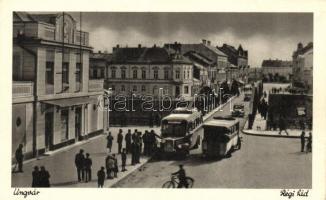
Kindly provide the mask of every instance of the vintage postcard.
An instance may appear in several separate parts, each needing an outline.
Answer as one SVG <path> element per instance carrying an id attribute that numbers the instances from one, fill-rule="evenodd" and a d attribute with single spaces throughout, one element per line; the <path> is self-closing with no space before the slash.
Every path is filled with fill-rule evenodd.
<path id="1" fill-rule="evenodd" d="M 322 56 L 325 52 L 323 35 L 325 22 L 325 3 L 317 1 L 297 3 L 288 1 L 284 4 L 287 9 L 277 10 L 282 6 L 271 5 L 270 10 L 262 9 L 252 10 L 250 6 L 246 9 L 224 5 L 225 9 L 206 9 L 193 3 L 184 7 L 185 3 L 162 2 L 157 3 L 146 1 L 146 6 L 134 8 L 124 2 L 112 4 L 106 2 L 107 8 L 98 9 L 103 3 L 93 6 L 98 1 L 64 6 L 61 1 L 54 7 L 42 5 L 38 8 L 36 1 L 25 7 L 16 2 L 4 1 L 1 5 L 4 29 L 1 38 L 6 46 L 1 51 L 4 72 L 1 90 L 5 97 L 1 117 L 5 126 L 2 139 L 3 165 L 8 167 L 1 170 L 6 184 L 1 192 L 5 199 L 41 199 L 74 198 L 89 199 L 96 195 L 100 198 L 148 198 L 156 196 L 171 198 L 286 199 L 325 199 L 325 181 L 326 177 L 325 140 L 323 129 L 325 102 Z M 210 1 L 206 6 L 220 4 Z"/>

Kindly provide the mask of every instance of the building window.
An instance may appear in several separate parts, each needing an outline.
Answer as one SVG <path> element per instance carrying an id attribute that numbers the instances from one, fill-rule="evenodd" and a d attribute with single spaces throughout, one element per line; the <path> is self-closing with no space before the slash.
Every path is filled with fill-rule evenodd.
<path id="1" fill-rule="evenodd" d="M 126 70 L 125 69 L 121 69 L 121 79 L 125 79 L 126 77 Z"/>
<path id="2" fill-rule="evenodd" d="M 100 70 L 100 78 L 103 79 L 104 78 L 105 70 L 106 69 L 102 68 Z"/>
<path id="3" fill-rule="evenodd" d="M 46 62 L 46 84 L 50 84 L 53 85 L 54 83 L 54 63 L 52 62 Z"/>
<path id="4" fill-rule="evenodd" d="M 111 87 L 112 91 L 115 91 L 115 85 L 112 85 Z"/>
<path id="5" fill-rule="evenodd" d="M 184 79 L 186 79 L 186 71 L 184 69 Z"/>
<path id="6" fill-rule="evenodd" d="M 137 92 L 137 86 L 135 84 L 133 87 L 133 92 Z"/>
<path id="7" fill-rule="evenodd" d="M 146 79 L 146 70 L 142 70 L 142 79 Z"/>
<path id="8" fill-rule="evenodd" d="M 112 79 L 116 78 L 116 69 L 112 69 L 111 72 L 111 78 L 114 78 Z"/>
<path id="9" fill-rule="evenodd" d="M 169 79 L 169 71 L 168 70 L 164 70 L 164 79 L 167 80 Z"/>
<path id="10" fill-rule="evenodd" d="M 169 90 L 167 89 L 169 88 L 164 88 L 163 91 L 163 95 L 168 95 Z"/>
<path id="11" fill-rule="evenodd" d="M 176 79 L 180 79 L 180 70 L 177 70 L 176 73 Z"/>
<path id="12" fill-rule="evenodd" d="M 141 86 L 141 91 L 144 92 L 146 91 L 146 86 L 144 85 Z"/>
<path id="13" fill-rule="evenodd" d="M 70 63 L 67 62 L 63 63 L 62 70 L 62 82 L 68 84 L 69 82 L 69 64 Z"/>
<path id="14" fill-rule="evenodd" d="M 61 113 L 61 141 L 64 141 L 68 140 L 69 132 L 69 128 L 68 124 L 69 118 L 68 110 L 62 110 Z"/>
<path id="15" fill-rule="evenodd" d="M 154 79 L 158 79 L 158 70 L 156 68 L 154 71 Z"/>
<path id="16" fill-rule="evenodd" d="M 79 82 L 80 83 L 82 79 L 82 67 L 81 63 L 76 63 L 76 82 Z"/>
<path id="17" fill-rule="evenodd" d="M 187 78 L 190 79 L 190 71 L 188 69 L 187 74 Z"/>
<path id="18" fill-rule="evenodd" d="M 133 71 L 133 79 L 137 79 L 137 70 L 135 68 Z"/>
<path id="19" fill-rule="evenodd" d="M 187 94 L 189 93 L 189 87 L 188 86 L 184 86 L 184 93 Z"/>
<path id="20" fill-rule="evenodd" d="M 123 91 L 125 91 L 125 86 L 123 84 L 121 87 L 121 91 L 125 92 Z"/>

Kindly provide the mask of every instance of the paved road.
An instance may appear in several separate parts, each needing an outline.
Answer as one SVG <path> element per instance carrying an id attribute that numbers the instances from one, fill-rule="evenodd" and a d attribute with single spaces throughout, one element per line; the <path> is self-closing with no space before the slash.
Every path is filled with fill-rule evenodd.
<path id="1" fill-rule="evenodd" d="M 219 160 L 206 161 L 201 156 L 201 150 L 196 150 L 192 151 L 190 156 L 186 160 L 180 161 L 168 160 L 170 161 L 152 161 L 143 166 L 141 171 L 137 171 L 133 173 L 126 178 L 117 183 L 114 187 L 135 188 L 160 188 L 165 181 L 169 180 L 170 173 L 178 170 L 178 165 L 182 163 L 187 171 L 187 174 L 195 179 L 195 183 L 194 187 L 199 188 L 311 188 L 312 180 L 312 155 L 299 152 L 300 146 L 300 139 L 278 138 L 273 138 L 243 135 L 243 144 L 241 150 L 233 153 L 231 158 Z M 228 104 L 222 111 L 214 115 L 223 115 L 229 113 Z M 240 118 L 240 125 L 243 127 L 245 120 Z M 235 102 L 241 101 L 244 97 L 239 97 Z M 245 103 L 247 111 L 249 103 Z M 198 130 L 202 135 L 203 129 Z"/>

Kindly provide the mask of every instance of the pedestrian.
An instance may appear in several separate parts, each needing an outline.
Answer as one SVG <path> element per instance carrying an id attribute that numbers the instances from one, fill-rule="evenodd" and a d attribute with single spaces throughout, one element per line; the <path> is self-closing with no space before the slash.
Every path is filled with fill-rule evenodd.
<path id="1" fill-rule="evenodd" d="M 126 148 L 126 152 L 127 154 L 131 152 L 131 140 L 132 142 L 131 136 L 132 138 L 131 134 L 131 130 L 129 128 L 128 131 L 125 137 Z"/>
<path id="2" fill-rule="evenodd" d="M 312 152 L 312 134 L 313 133 L 309 132 L 308 141 L 307 142 L 306 153 L 311 152 Z"/>
<path id="3" fill-rule="evenodd" d="M 139 132 L 137 134 L 137 142 L 139 146 L 139 157 L 141 154 L 143 149 L 143 145 L 142 134 L 143 133 Z"/>
<path id="4" fill-rule="evenodd" d="M 285 119 L 284 118 L 280 118 L 279 123 L 279 135 L 281 135 L 281 132 L 284 130 L 287 135 L 289 135 L 286 129 Z"/>
<path id="5" fill-rule="evenodd" d="M 117 175 L 119 171 L 118 166 L 118 161 L 115 155 L 116 154 L 113 154 L 114 166 L 112 170 L 114 174 L 114 178 L 117 178 Z"/>
<path id="6" fill-rule="evenodd" d="M 122 164 L 122 172 L 127 171 L 125 167 L 126 166 L 126 162 L 127 158 L 126 150 L 127 149 L 123 148 L 121 156 Z"/>
<path id="7" fill-rule="evenodd" d="M 136 141 L 137 137 L 138 131 L 139 130 L 135 129 L 133 134 L 132 135 L 132 141 Z"/>
<path id="8" fill-rule="evenodd" d="M 144 149 L 144 155 L 147 155 L 145 156 L 149 155 L 149 133 L 146 129 L 145 132 L 142 138 L 143 139 Z"/>
<path id="9" fill-rule="evenodd" d="M 84 166 L 85 158 L 83 152 L 85 151 L 82 149 L 81 148 L 78 154 L 76 154 L 75 159 L 75 165 L 77 169 L 78 180 L 79 182 L 83 180 L 84 180 Z"/>
<path id="10" fill-rule="evenodd" d="M 182 188 L 183 187 L 188 188 L 188 184 L 186 180 L 186 173 L 184 169 L 182 164 L 179 165 L 179 170 L 176 172 L 171 174 L 173 175 L 177 175 L 179 180 L 178 188 Z"/>
<path id="11" fill-rule="evenodd" d="M 92 177 L 92 169 L 91 171 L 92 164 L 92 160 L 89 156 L 91 155 L 88 153 L 86 153 L 86 156 L 84 164 L 85 172 L 85 180 L 86 182 L 91 181 Z"/>
<path id="12" fill-rule="evenodd" d="M 103 188 L 104 184 L 105 177 L 106 175 L 104 169 L 106 169 L 102 166 L 100 170 L 97 172 L 98 182 L 98 188 Z"/>
<path id="13" fill-rule="evenodd" d="M 111 153 L 112 145 L 114 139 L 112 135 L 111 136 L 111 132 L 109 132 L 109 135 L 107 137 L 107 144 L 108 152 Z"/>
<path id="14" fill-rule="evenodd" d="M 149 153 L 151 155 L 155 152 L 156 148 L 156 135 L 154 130 L 152 130 L 151 129 L 149 138 L 150 142 L 150 146 Z"/>
<path id="15" fill-rule="evenodd" d="M 49 182 L 50 175 L 48 171 L 46 170 L 44 166 L 41 166 L 40 169 L 41 169 L 39 173 L 40 181 L 40 187 L 50 187 L 50 180 Z"/>
<path id="16" fill-rule="evenodd" d="M 303 129 L 302 132 L 300 136 L 301 142 L 301 152 L 304 152 L 305 142 L 305 132 Z"/>
<path id="17" fill-rule="evenodd" d="M 122 129 L 119 129 L 119 132 L 117 137 L 118 149 L 118 153 L 120 154 L 121 153 L 123 138 Z"/>
<path id="18" fill-rule="evenodd" d="M 15 158 L 17 162 L 18 166 L 18 172 L 23 172 L 23 157 L 24 159 L 23 150 L 23 144 L 19 144 L 18 148 L 16 150 L 15 154 Z"/>
<path id="19" fill-rule="evenodd" d="M 114 170 L 115 166 L 115 158 L 113 156 L 109 155 L 108 154 L 106 165 L 107 163 L 107 177 L 108 179 L 112 179 L 113 177 Z"/>
<path id="20" fill-rule="evenodd" d="M 131 155 L 132 153 L 131 161 L 131 165 L 135 165 L 136 163 L 136 158 L 137 146 L 134 140 L 131 145 Z"/>
<path id="21" fill-rule="evenodd" d="M 32 187 L 39 187 L 40 185 L 40 173 L 39 168 L 38 166 L 34 166 L 34 171 L 32 173 Z"/>

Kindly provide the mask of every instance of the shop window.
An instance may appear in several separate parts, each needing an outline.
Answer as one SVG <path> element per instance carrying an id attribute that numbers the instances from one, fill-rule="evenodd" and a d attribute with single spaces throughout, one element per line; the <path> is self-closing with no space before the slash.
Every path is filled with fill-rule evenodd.
<path id="1" fill-rule="evenodd" d="M 61 113 L 61 141 L 65 141 L 68 140 L 69 130 L 68 122 L 69 118 L 68 110 L 62 110 Z"/>

